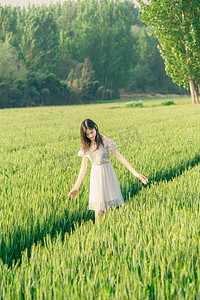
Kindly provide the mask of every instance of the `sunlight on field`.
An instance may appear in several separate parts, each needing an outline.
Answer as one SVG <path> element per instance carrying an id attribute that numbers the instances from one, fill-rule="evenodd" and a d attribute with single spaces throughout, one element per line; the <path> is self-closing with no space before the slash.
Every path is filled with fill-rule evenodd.
<path id="1" fill-rule="evenodd" d="M 64 297 L 71 299 L 95 297 L 101 299 L 145 298 L 194 299 L 200 297 L 199 225 L 200 221 L 199 207 L 200 187 L 199 177 L 200 169 L 200 130 L 200 106 L 191 104 L 190 98 L 181 97 L 166 99 L 175 101 L 175 105 L 167 106 L 160 105 L 166 98 L 142 99 L 144 107 L 127 108 L 123 107 L 127 100 L 85 105 L 12 109 L 0 110 L 0 177 L 1 181 L 0 192 L 0 257 L 1 279 L 0 294 L 4 299 L 29 297 L 39 298 Z M 149 180 L 149 185 L 144 187 L 111 153 L 110 160 L 117 175 L 126 206 L 106 212 L 98 226 L 94 226 L 94 212 L 88 210 L 89 186 L 91 164 L 88 162 L 88 170 L 80 187 L 77 199 L 68 200 L 67 195 L 77 179 L 81 164 L 81 158 L 77 156 L 80 145 L 80 124 L 86 118 L 90 118 L 97 123 L 100 133 L 109 137 L 119 145 L 118 150 L 137 171 L 145 175 Z"/>

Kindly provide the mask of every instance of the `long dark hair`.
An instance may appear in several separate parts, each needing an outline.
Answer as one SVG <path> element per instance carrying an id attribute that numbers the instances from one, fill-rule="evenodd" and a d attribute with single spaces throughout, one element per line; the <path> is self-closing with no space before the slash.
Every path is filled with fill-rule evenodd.
<path id="1" fill-rule="evenodd" d="M 100 135 L 97 124 L 93 121 L 90 119 L 85 119 L 81 124 L 80 130 L 81 140 L 81 146 L 84 153 L 88 152 L 89 149 L 91 145 L 91 140 L 86 136 L 86 132 L 88 128 L 90 130 L 95 129 L 96 131 L 95 141 L 97 145 L 97 149 L 98 149 L 100 145 L 104 146 L 103 142 L 103 138 L 102 135 Z"/>

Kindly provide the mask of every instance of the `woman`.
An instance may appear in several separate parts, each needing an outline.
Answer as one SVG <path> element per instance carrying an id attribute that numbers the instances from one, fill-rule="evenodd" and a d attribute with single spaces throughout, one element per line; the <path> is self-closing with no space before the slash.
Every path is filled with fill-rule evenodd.
<path id="1" fill-rule="evenodd" d="M 72 199 L 77 196 L 78 190 L 87 170 L 88 158 L 89 158 L 92 164 L 90 178 L 89 210 L 95 210 L 95 225 L 101 215 L 110 208 L 125 204 L 121 192 L 118 180 L 115 172 L 110 162 L 110 152 L 112 152 L 119 161 L 137 178 L 141 180 L 144 184 L 148 184 L 148 179 L 144 176 L 135 171 L 133 167 L 129 163 L 116 149 L 118 146 L 116 143 L 106 136 L 100 135 L 97 124 L 89 119 L 85 119 L 81 124 L 80 132 L 81 136 L 81 147 L 78 153 L 78 156 L 83 158 L 79 175 L 73 189 L 69 192 L 68 197 Z"/>

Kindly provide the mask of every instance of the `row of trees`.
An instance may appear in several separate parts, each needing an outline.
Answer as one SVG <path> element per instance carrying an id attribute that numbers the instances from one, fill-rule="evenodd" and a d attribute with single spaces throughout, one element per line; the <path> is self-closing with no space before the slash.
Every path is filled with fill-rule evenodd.
<path id="1" fill-rule="evenodd" d="M 78 0 L 67 0 L 63 4 L 35 6 L 30 4 L 27 8 L 5 6 L 0 8 L 0 107 L 7 107 L 33 105 L 47 105 L 68 104 L 97 98 L 109 99 L 119 97 L 120 89 L 125 88 L 131 91 L 141 92 L 182 93 L 186 90 L 172 82 L 165 72 L 164 62 L 158 50 L 158 41 L 156 37 L 149 35 L 150 29 L 139 19 L 139 11 L 130 0 Z"/>

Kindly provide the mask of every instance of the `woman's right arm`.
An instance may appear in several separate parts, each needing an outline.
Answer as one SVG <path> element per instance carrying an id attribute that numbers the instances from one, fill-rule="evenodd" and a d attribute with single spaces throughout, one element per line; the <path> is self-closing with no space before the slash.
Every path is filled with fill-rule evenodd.
<path id="1" fill-rule="evenodd" d="M 87 156 L 84 156 L 82 159 L 81 169 L 80 170 L 78 178 L 75 184 L 73 189 L 69 192 L 68 196 L 68 200 L 70 197 L 70 195 L 72 200 L 73 198 L 73 196 L 77 196 L 78 192 L 78 190 L 83 179 L 87 170 L 88 158 Z"/>

